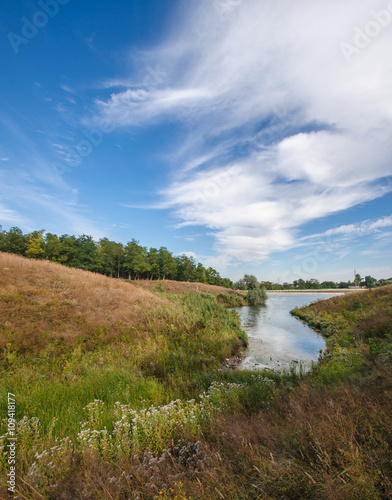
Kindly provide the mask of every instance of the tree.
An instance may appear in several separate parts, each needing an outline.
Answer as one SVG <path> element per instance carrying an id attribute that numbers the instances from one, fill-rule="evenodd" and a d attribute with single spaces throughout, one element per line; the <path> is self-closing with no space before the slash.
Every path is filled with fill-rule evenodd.
<path id="1" fill-rule="evenodd" d="M 305 282 L 305 288 L 308 289 L 316 289 L 320 288 L 320 285 L 318 280 L 313 278 Z"/>
<path id="2" fill-rule="evenodd" d="M 0 224 L 0 252 L 6 252 L 6 231 L 4 230 L 2 230 L 2 226 Z"/>
<path id="3" fill-rule="evenodd" d="M 77 253 L 77 267 L 85 270 L 92 271 L 99 271 L 99 258 L 97 246 L 95 242 L 91 236 L 83 235 L 78 237 L 75 241 L 75 246 Z"/>
<path id="4" fill-rule="evenodd" d="M 197 282 L 202 283 L 206 283 L 206 271 L 204 267 L 201 263 L 198 263 L 194 274 L 195 280 Z"/>
<path id="5" fill-rule="evenodd" d="M 124 249 L 124 267 L 128 274 L 128 279 L 132 279 L 133 265 L 134 260 L 140 251 L 141 246 L 140 248 L 139 242 L 135 239 L 134 238 L 129 242 L 128 242 Z"/>
<path id="6" fill-rule="evenodd" d="M 253 288 L 255 289 L 250 289 L 247 294 L 246 300 L 249 306 L 256 306 L 265 305 L 265 303 L 267 299 L 267 295 L 264 289 L 258 288 Z"/>
<path id="7" fill-rule="evenodd" d="M 43 237 L 41 232 L 34 232 L 27 236 L 28 238 L 25 255 L 29 258 L 37 259 L 41 259 L 45 258 L 45 254 Z"/>
<path id="8" fill-rule="evenodd" d="M 16 227 L 12 227 L 6 234 L 5 239 L 5 244 L 6 252 L 20 255 L 24 255 L 26 250 L 27 244 L 27 238 L 23 234 L 23 233 L 20 229 Z"/>
<path id="9" fill-rule="evenodd" d="M 233 284 L 233 289 L 236 290 L 246 290 L 246 284 L 244 280 L 242 279 L 240 279 L 240 280 Z"/>
<path id="10" fill-rule="evenodd" d="M 164 280 L 167 276 L 169 279 L 175 275 L 177 268 L 177 264 L 171 252 L 168 251 L 166 247 L 161 247 L 159 250 L 159 256 L 161 273 Z"/>
<path id="11" fill-rule="evenodd" d="M 304 280 L 302 279 L 298 279 L 293 282 L 294 286 L 299 289 L 306 289 L 306 284 Z"/>
<path id="12" fill-rule="evenodd" d="M 374 278 L 370 276 L 366 276 L 365 279 L 365 286 L 370 289 L 370 288 L 374 288 L 376 285 L 377 280 Z"/>
<path id="13" fill-rule="evenodd" d="M 184 254 L 179 257 L 175 258 L 177 265 L 177 274 L 176 279 L 180 281 L 192 281 L 195 276 L 196 264 L 193 257 L 189 257 Z"/>
<path id="14" fill-rule="evenodd" d="M 341 282 L 338 284 L 338 288 L 341 289 L 348 289 L 350 285 L 348 284 L 350 283 L 345 282 Z"/>
<path id="15" fill-rule="evenodd" d="M 246 287 L 247 290 L 255 290 L 260 288 L 261 286 L 257 279 L 254 275 L 251 275 L 245 274 L 243 280 L 244 278 L 244 280 Z"/>
<path id="16" fill-rule="evenodd" d="M 46 260 L 47 259 L 51 261 L 58 262 L 60 261 L 61 243 L 57 235 L 51 233 L 47 233 L 45 236 L 45 246 L 44 244 Z"/>
<path id="17" fill-rule="evenodd" d="M 150 271 L 151 267 L 147 259 L 147 248 L 145 247 L 141 247 L 139 246 L 138 252 L 135 256 L 132 262 L 132 269 L 136 276 L 137 281 L 141 277 L 139 276 Z"/>
<path id="18" fill-rule="evenodd" d="M 76 240 L 76 237 L 65 234 L 65 235 L 60 236 L 59 240 L 60 242 L 58 260 L 59 263 L 72 267 L 77 267 L 77 249 L 75 244 Z"/>
<path id="19" fill-rule="evenodd" d="M 156 275 L 159 280 L 160 275 L 160 271 L 159 260 L 158 250 L 155 248 L 150 248 L 149 253 L 148 251 L 147 259 L 150 266 L 150 279 L 153 279 Z"/>
<path id="20" fill-rule="evenodd" d="M 355 278 L 354 281 L 356 286 L 360 286 L 361 284 L 362 279 L 360 275 L 361 274 L 355 274 Z"/>
<path id="21" fill-rule="evenodd" d="M 321 283 L 321 287 L 325 289 L 332 289 L 337 288 L 337 284 L 335 282 L 331 281 L 325 281 Z"/>
<path id="22" fill-rule="evenodd" d="M 108 238 L 101 238 L 98 243 L 98 251 L 99 257 L 98 261 L 103 273 L 109 276 L 114 276 L 118 278 L 120 275 L 120 271 L 124 258 L 123 246 L 121 243 L 117 243 L 113 241 L 108 240 Z"/>

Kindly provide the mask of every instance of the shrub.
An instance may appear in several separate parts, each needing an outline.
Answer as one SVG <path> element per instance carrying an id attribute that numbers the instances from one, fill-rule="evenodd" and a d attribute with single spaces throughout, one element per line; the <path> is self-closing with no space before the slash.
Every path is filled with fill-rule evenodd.
<path id="1" fill-rule="evenodd" d="M 241 295 L 233 293 L 218 293 L 217 298 L 218 302 L 226 306 L 231 307 L 241 307 L 245 305 L 246 305 L 244 298 Z"/>
<path id="2" fill-rule="evenodd" d="M 267 295 L 264 289 L 252 289 L 254 290 L 249 290 L 246 299 L 248 305 L 251 306 L 258 306 L 265 305 L 267 299 Z"/>

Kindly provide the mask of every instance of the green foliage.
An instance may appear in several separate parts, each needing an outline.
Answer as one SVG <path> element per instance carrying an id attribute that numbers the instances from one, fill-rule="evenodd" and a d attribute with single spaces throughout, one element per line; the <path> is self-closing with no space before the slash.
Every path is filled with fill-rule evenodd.
<path id="1" fill-rule="evenodd" d="M 369 360 L 373 362 L 392 363 L 392 310 L 391 306 L 392 294 L 392 287 L 385 287 L 341 297 L 335 297 L 325 301 L 320 301 L 303 308 L 293 310 L 292 314 L 305 321 L 311 326 L 320 330 L 327 339 L 327 348 L 322 361 L 314 370 L 315 376 L 317 380 L 326 384 L 336 383 L 347 378 L 367 366 Z"/>
<path id="2" fill-rule="evenodd" d="M 220 293 L 217 295 L 217 299 L 219 303 L 223 304 L 228 307 L 241 307 L 245 305 L 247 305 L 243 296 L 235 293 Z"/>
<path id="3" fill-rule="evenodd" d="M 28 236 L 28 240 L 27 242 L 25 255 L 29 258 L 40 259 L 45 258 L 44 243 L 42 237 L 42 233 L 36 232 Z"/>
<path id="4" fill-rule="evenodd" d="M 265 305 L 267 299 L 267 295 L 264 289 L 258 288 L 260 289 L 252 289 L 248 291 L 246 298 L 247 304 L 250 306 L 260 306 Z"/>
<path id="5" fill-rule="evenodd" d="M 0 252 L 13 253 L 35 259 L 45 259 L 72 267 L 94 272 L 117 278 L 140 279 L 170 279 L 178 281 L 186 281 L 197 282 L 231 288 L 232 282 L 227 278 L 222 278 L 216 270 L 210 267 L 206 269 L 201 263 L 196 263 L 194 259 L 185 255 L 176 257 L 165 247 L 148 249 L 140 245 L 138 241 L 133 239 L 125 245 L 103 238 L 96 242 L 91 236 L 85 235 L 77 237 L 65 234 L 59 237 L 55 234 L 48 233 L 44 236 L 45 231 L 43 230 L 24 235 L 20 228 L 14 227 L 7 231 L 2 230 L 0 225 Z"/>

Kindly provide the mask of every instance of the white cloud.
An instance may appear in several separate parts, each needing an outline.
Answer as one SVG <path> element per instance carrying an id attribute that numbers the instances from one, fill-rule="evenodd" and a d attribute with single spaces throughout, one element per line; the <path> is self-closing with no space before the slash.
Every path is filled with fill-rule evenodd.
<path id="1" fill-rule="evenodd" d="M 289 249 L 297 245 L 301 225 L 382 196 L 392 189 L 382 179 L 391 174 L 392 145 L 390 138 L 392 131 L 392 60 L 390 56 L 392 32 L 386 29 L 348 63 L 341 50 L 341 43 L 351 43 L 357 26 L 363 27 L 373 18 L 371 13 L 387 6 L 385 2 L 341 0 L 327 2 L 271 0 L 239 2 L 222 18 L 209 0 L 190 6 L 182 25 L 177 25 L 172 38 L 153 52 L 140 57 L 134 87 L 128 78 L 128 88 L 113 93 L 109 99 L 97 101 L 97 120 L 107 119 L 117 126 L 144 126 L 169 120 L 184 124 L 190 133 L 173 159 L 178 171 L 171 185 L 164 190 L 165 206 L 173 207 L 182 225 L 198 225 L 207 227 L 215 237 L 217 254 L 227 260 L 263 261 L 273 252 Z M 156 65 L 163 69 L 166 78 L 141 86 L 146 68 Z M 245 142 L 248 148 L 240 161 L 235 157 Z"/>
<path id="2" fill-rule="evenodd" d="M 338 235 L 347 235 L 351 236 L 368 234 L 372 233 L 376 233 L 383 229 L 388 227 L 392 227 L 392 216 L 388 216 L 382 217 L 376 220 L 366 220 L 355 224 L 343 225 L 333 229 L 327 230 L 325 233 L 313 235 L 303 239 L 324 237 Z"/>

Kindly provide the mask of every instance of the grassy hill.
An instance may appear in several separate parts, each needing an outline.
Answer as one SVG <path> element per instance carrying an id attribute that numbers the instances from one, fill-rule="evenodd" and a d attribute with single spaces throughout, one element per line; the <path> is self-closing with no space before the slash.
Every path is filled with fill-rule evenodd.
<path id="1" fill-rule="evenodd" d="M 131 282 L 136 287 L 150 291 L 163 290 L 170 293 L 182 293 L 180 294 L 188 293 L 192 291 L 196 292 L 211 293 L 218 296 L 221 293 L 245 296 L 246 293 L 239 290 L 235 291 L 220 286 L 210 285 L 204 283 L 184 282 L 169 280 L 162 280 L 158 281 L 154 280 L 135 280 Z"/>
<path id="2" fill-rule="evenodd" d="M 86 350 L 95 343 L 106 343 L 122 335 L 125 330 L 141 327 L 146 320 L 145 311 L 149 308 L 164 303 L 164 299 L 122 281 L 44 261 L 35 261 L 9 254 L 0 253 L 0 292 L 1 296 L 0 323 L 0 348 L 4 349 L 8 343 L 11 350 L 16 349 L 18 353 L 30 356 L 37 354 L 42 356 L 44 350 L 49 355 L 59 353 L 73 346 L 85 344 Z"/>
<path id="3" fill-rule="evenodd" d="M 237 316 L 218 302 L 221 290 L 201 284 L 164 282 L 126 282 L 45 262 L 0 253 L 0 438 L 0 469 L 4 478 L 9 470 L 6 453 L 10 438 L 7 416 L 7 393 L 15 394 L 17 430 L 16 453 L 16 496 L 25 499 L 119 500 L 170 499 L 331 499 L 385 499 L 392 495 L 392 331 L 392 287 L 331 299 L 294 312 L 299 318 L 320 329 L 327 339 L 328 351 L 311 375 L 241 372 L 222 370 L 222 363 L 246 344 L 246 335 L 241 330 Z M 0 484 L 0 498 L 7 498 L 7 484 Z"/>

